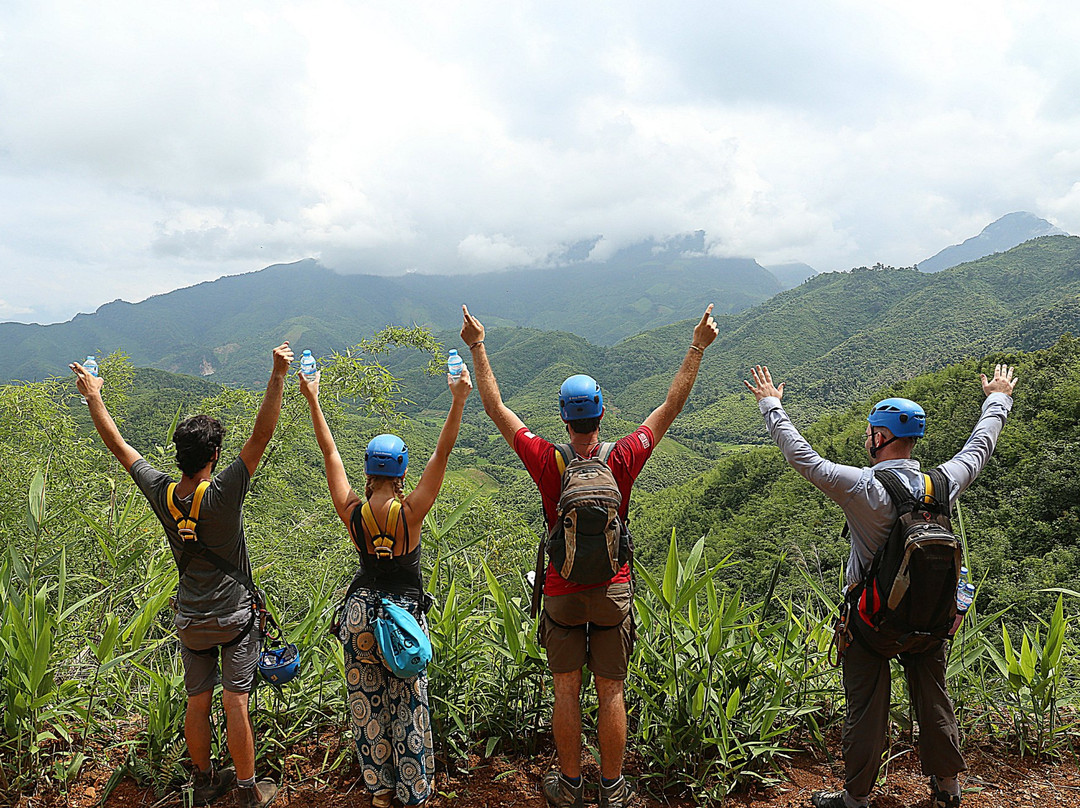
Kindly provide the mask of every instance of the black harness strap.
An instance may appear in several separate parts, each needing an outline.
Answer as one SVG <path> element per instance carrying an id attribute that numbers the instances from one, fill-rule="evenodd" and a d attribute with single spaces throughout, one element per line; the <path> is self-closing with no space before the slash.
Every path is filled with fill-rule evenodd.
<path id="1" fill-rule="evenodd" d="M 218 648 L 228 648 L 238 644 L 249 634 L 260 614 L 265 616 L 268 623 L 280 635 L 280 630 L 272 615 L 265 609 L 261 593 L 257 590 L 250 575 L 242 571 L 226 559 L 211 550 L 198 538 L 197 527 L 198 511 L 193 500 L 192 513 L 184 515 L 180 508 L 181 504 L 175 495 L 176 483 L 169 485 L 167 494 L 170 511 L 176 520 L 184 541 L 181 557 L 178 563 L 178 577 L 183 578 L 192 559 L 198 557 L 210 563 L 223 573 L 239 583 L 248 591 L 252 598 L 252 613 L 246 625 L 235 638 L 225 643 L 202 650 L 196 650 L 185 647 L 192 653 L 200 655 L 216 654 Z M 203 482 L 199 487 L 203 492 L 208 484 Z M 202 494 L 197 491 L 198 500 L 201 504 Z M 177 517 L 178 512 L 182 518 Z"/>

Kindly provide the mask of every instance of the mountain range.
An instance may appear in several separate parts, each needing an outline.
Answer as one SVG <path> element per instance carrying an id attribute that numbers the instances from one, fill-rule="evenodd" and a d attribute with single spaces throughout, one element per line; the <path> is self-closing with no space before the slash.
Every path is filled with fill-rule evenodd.
<path id="1" fill-rule="evenodd" d="M 1031 239 L 1049 235 L 1069 235 L 1064 231 L 1047 221 L 1027 212 L 1015 212 L 1003 216 L 986 227 L 977 235 L 966 240 L 960 244 L 947 247 L 931 257 L 919 263 L 918 268 L 924 272 L 936 272 L 990 255 L 997 252 L 1004 252 Z"/>
<path id="2" fill-rule="evenodd" d="M 764 301 L 782 289 L 776 278 L 753 260 L 704 255 L 703 233 L 659 244 L 649 243 L 625 250 L 606 263 L 587 263 L 544 270 L 512 270 L 468 276 L 407 275 L 395 277 L 339 274 L 308 260 L 208 282 L 154 297 L 135 304 L 117 300 L 65 323 L 49 325 L 0 323 L 0 379 L 32 380 L 66 372 L 66 364 L 92 354 L 105 355 L 120 348 L 138 365 L 209 377 L 224 383 L 261 385 L 267 347 L 288 338 L 296 348 L 311 348 L 317 355 L 345 349 L 389 324 L 451 328 L 460 324 L 460 306 L 464 301 L 495 325 L 571 331 L 596 344 L 611 344 L 641 331 L 700 314 L 711 301 L 719 314 L 739 311 Z"/>
<path id="3" fill-rule="evenodd" d="M 1080 237 L 1054 236 L 1032 240 L 1008 251 L 938 273 L 884 267 L 820 274 L 748 311 L 717 317 L 720 334 L 703 358 L 700 374 L 685 411 L 674 423 L 669 434 L 686 447 L 712 457 L 726 446 L 767 441 L 760 419 L 742 383 L 755 363 L 766 363 L 793 394 L 790 412 L 798 423 L 811 423 L 827 412 L 836 412 L 875 392 L 962 360 L 1008 350 L 1037 350 L 1054 344 L 1063 333 L 1080 334 Z M 549 404 L 563 378 L 577 372 L 590 372 L 602 383 L 611 414 L 627 424 L 639 423 L 663 399 L 673 373 L 685 352 L 694 321 L 688 320 L 638 334 L 611 346 L 598 346 L 570 333 L 489 327 L 486 345 L 505 400 L 528 422 L 558 432 L 560 426 Z M 390 357 L 389 365 L 414 403 L 413 411 L 442 410 L 449 404 L 444 380 L 425 375 L 426 357 L 404 352 Z M 455 329 L 435 334 L 449 347 L 461 345 Z"/>

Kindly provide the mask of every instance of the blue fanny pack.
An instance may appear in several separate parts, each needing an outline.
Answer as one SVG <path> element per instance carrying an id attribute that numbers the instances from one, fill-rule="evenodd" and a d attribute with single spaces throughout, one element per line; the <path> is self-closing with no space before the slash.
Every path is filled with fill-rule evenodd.
<path id="1" fill-rule="evenodd" d="M 382 658 L 388 669 L 398 678 L 409 678 L 415 676 L 423 671 L 432 657 L 432 647 L 429 639 L 414 616 L 406 609 L 383 597 L 381 604 L 380 616 L 375 620 L 374 631 Z"/>

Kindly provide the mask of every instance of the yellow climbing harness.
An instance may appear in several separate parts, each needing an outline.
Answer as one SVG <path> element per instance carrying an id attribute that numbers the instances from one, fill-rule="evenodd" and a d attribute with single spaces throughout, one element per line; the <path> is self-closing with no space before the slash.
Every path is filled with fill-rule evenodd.
<path id="1" fill-rule="evenodd" d="M 401 512 L 401 502 L 395 499 L 390 502 L 385 529 L 380 526 L 373 512 L 369 501 L 364 501 L 361 512 L 361 518 L 369 536 L 374 550 L 374 554 L 377 558 L 384 559 L 394 556 L 397 528 Z"/>
<path id="2" fill-rule="evenodd" d="M 178 483 L 170 483 L 167 490 L 167 504 L 170 512 L 177 525 L 180 537 L 185 541 L 197 541 L 196 529 L 203 497 L 211 482 L 204 480 L 198 484 L 194 493 L 191 507 L 188 514 L 183 514 L 176 505 L 174 493 Z"/>

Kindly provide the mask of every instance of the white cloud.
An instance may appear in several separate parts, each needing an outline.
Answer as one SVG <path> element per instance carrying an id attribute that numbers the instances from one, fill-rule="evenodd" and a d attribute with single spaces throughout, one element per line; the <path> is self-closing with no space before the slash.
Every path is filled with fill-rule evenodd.
<path id="1" fill-rule="evenodd" d="M 122 0 L 87 5 L 68 0 L 15 0 L 0 9 L 0 276 L 6 283 L 1 319 L 64 319 L 118 297 L 135 300 L 190 283 L 311 255 L 347 271 L 474 271 L 518 264 L 546 265 L 565 245 L 598 238 L 590 255 L 599 259 L 632 242 L 702 229 L 711 254 L 753 256 L 766 263 L 801 260 L 824 271 L 877 262 L 909 265 L 973 234 L 1003 213 L 1025 208 L 1080 233 L 1080 112 L 1075 51 L 1080 11 L 1046 0 L 1018 5 L 1001 0 L 775 3 L 620 1 L 589 3 L 462 0 L 448 4 L 285 0 L 151 4 Z"/>

